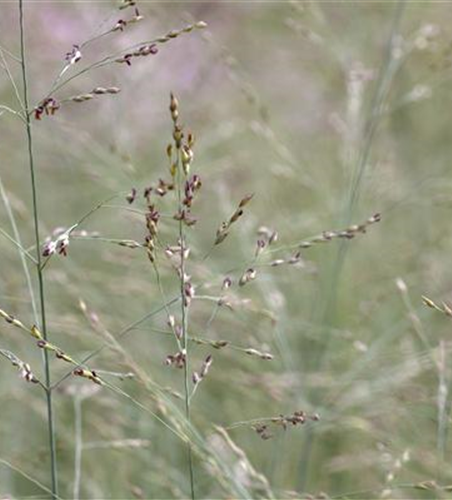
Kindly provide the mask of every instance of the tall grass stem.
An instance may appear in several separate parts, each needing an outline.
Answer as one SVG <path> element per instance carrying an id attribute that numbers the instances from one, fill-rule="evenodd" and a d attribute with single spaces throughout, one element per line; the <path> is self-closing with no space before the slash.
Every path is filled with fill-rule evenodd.
<path id="1" fill-rule="evenodd" d="M 30 172 L 32 196 L 33 216 L 36 250 L 36 269 L 39 289 L 41 324 L 41 329 L 44 339 L 47 340 L 46 316 L 44 285 L 44 279 L 41 264 L 39 225 L 37 192 L 37 188 L 33 150 L 33 142 L 28 93 L 28 86 L 26 60 L 24 16 L 23 0 L 19 0 L 19 20 L 20 42 L 21 68 L 23 84 L 23 98 L 25 117 L 25 125 L 27 138 L 28 160 Z M 44 350 L 43 357 L 44 361 L 46 402 L 51 466 L 52 499 L 58 498 L 57 466 L 55 430 L 53 415 L 52 392 L 50 386 L 50 366 L 48 352 Z"/>
<path id="2" fill-rule="evenodd" d="M 181 321 L 183 344 L 185 354 L 184 375 L 185 411 L 187 420 L 190 425 L 191 421 L 190 400 L 189 352 L 188 351 L 188 319 L 187 310 L 185 302 L 185 244 L 184 223 L 181 219 L 179 222 L 179 235 L 181 251 L 180 280 L 181 308 Z M 190 480 L 191 499 L 195 500 L 194 475 L 193 461 L 191 443 L 187 442 L 187 456 Z M 178 181 L 178 195 L 179 209 L 181 212 L 183 208 L 182 199 L 182 179 L 181 170 L 182 166 L 180 160 L 180 152 L 178 151 L 177 163 Z"/>

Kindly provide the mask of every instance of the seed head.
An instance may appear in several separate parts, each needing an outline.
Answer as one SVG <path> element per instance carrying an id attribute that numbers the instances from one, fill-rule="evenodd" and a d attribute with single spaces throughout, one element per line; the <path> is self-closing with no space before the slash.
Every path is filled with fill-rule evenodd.
<path id="1" fill-rule="evenodd" d="M 178 107 L 179 109 L 179 104 L 177 99 L 172 92 L 170 95 L 170 105 L 169 107 L 172 119 L 174 123 L 176 123 L 178 119 L 179 114 Z"/>
<path id="2" fill-rule="evenodd" d="M 31 335 L 34 337 L 39 340 L 43 339 L 43 337 L 41 333 L 36 325 L 33 325 L 30 330 Z"/>
<path id="3" fill-rule="evenodd" d="M 250 268 L 245 271 L 245 272 L 242 276 L 239 281 L 239 286 L 243 286 L 245 285 L 256 278 L 256 272 L 254 269 Z"/>
<path id="4" fill-rule="evenodd" d="M 131 192 L 126 196 L 126 199 L 129 204 L 132 204 L 135 200 L 137 195 L 137 191 L 136 188 L 132 188 Z"/>
<path id="5" fill-rule="evenodd" d="M 232 281 L 230 277 L 227 277 L 223 280 L 222 289 L 225 290 L 229 289 L 232 285 Z"/>
<path id="6" fill-rule="evenodd" d="M 82 55 L 80 51 L 80 47 L 77 45 L 73 45 L 73 47 L 71 51 L 67 53 L 66 54 L 65 59 L 68 63 L 70 65 L 77 64 L 75 63 L 79 62 L 82 57 Z"/>
<path id="7" fill-rule="evenodd" d="M 240 208 L 242 208 L 248 204 L 254 196 L 254 193 L 246 195 L 240 202 L 239 205 Z"/>

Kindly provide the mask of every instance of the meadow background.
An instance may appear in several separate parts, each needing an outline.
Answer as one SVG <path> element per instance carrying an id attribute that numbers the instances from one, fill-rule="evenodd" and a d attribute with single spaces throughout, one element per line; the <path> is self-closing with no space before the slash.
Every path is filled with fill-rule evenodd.
<path id="1" fill-rule="evenodd" d="M 304 2 L 213 2 L 139 2 L 142 21 L 90 45 L 79 64 L 202 19 L 209 26 L 162 45 L 157 55 L 87 73 L 60 91 L 59 98 L 86 92 L 97 86 L 119 86 L 122 92 L 81 103 L 67 103 L 54 116 L 33 122 L 42 238 L 58 227 L 69 227 L 100 202 L 115 193 L 123 194 L 87 219 L 82 228 L 105 238 L 143 240 L 143 216 L 130 211 L 124 196 L 135 186 L 141 204 L 143 188 L 167 175 L 166 145 L 171 139 L 170 90 L 178 96 L 181 120 L 196 136 L 192 169 L 204 182 L 193 211 L 200 221 L 187 233 L 192 251 L 187 265 L 200 294 L 217 297 L 224 277 L 254 257 L 258 227 L 266 226 L 279 233 L 278 246 L 298 243 L 325 230 L 342 229 L 380 212 L 382 220 L 350 241 L 335 240 L 303 250 L 301 264 L 259 268 L 255 282 L 229 290 L 233 311 L 208 300 L 193 300 L 189 334 L 274 354 L 274 360 L 263 360 L 236 349 L 192 344 L 189 351 L 195 368 L 211 353 L 214 361 L 192 402 L 192 421 L 203 442 L 227 471 L 223 476 L 206 458 L 194 456 L 196 490 L 198 498 L 305 498 L 311 496 L 350 498 L 451 498 L 446 486 L 452 483 L 451 451 L 448 436 L 451 402 L 450 317 L 424 305 L 423 294 L 440 304 L 452 300 L 450 213 L 451 207 L 452 11 L 448 2 Z M 60 497 L 74 498 L 74 483 L 79 481 L 79 498 L 187 498 L 190 494 L 185 445 L 147 410 L 172 423 L 171 404 L 181 409 L 182 374 L 163 362 L 176 349 L 163 313 L 128 333 L 114 349 L 104 349 L 89 365 L 95 369 L 140 374 L 140 378 L 110 379 L 125 395 L 70 376 L 54 393 Z M 153 268 L 142 249 L 125 248 L 99 239 L 73 238 L 67 257 L 57 256 L 45 268 L 49 338 L 79 359 L 106 342 L 106 336 L 88 322 L 79 305 L 82 298 L 95 326 L 98 319 L 112 334 L 164 303 Z M 25 381 L 5 358 L 0 359 L 0 498 L 51 498 L 36 481 L 49 488 L 49 457 L 44 392 Z M 0 174 L 3 193 L 0 214 L 0 308 L 32 325 L 34 317 L 19 250 L 4 234 L 13 235 L 9 205 L 24 247 L 34 251 L 32 209 L 24 127 L 18 118 L 6 112 L 0 116 Z M 102 20 L 125 17 L 114 2 L 25 2 L 30 99 L 36 104 L 51 85 L 73 45 L 93 35 Z M 30 364 L 38 377 L 42 375 L 41 351 L 21 332 L 4 322 L 0 323 L 0 345 Z M 320 414 L 320 420 L 287 428 L 272 426 L 272 438 L 264 441 L 248 424 L 221 432 L 237 422 L 291 414 L 297 410 Z M 0 2 L 0 45 L 15 54 L 19 51 L 17 2 Z M 220 222 L 228 218 L 247 192 L 255 195 L 229 237 L 203 262 Z M 0 70 L 0 104 L 18 109 L 5 61 L 20 88 L 19 65 L 5 53 Z M 167 298 L 177 295 L 178 281 L 162 257 L 161 275 Z M 52 380 L 66 373 L 69 366 L 51 358 Z M 165 219 L 163 237 L 175 242 L 175 224 Z M 158 394 L 164 394 L 169 410 L 161 411 Z M 81 468 L 74 467 L 81 451 Z"/>

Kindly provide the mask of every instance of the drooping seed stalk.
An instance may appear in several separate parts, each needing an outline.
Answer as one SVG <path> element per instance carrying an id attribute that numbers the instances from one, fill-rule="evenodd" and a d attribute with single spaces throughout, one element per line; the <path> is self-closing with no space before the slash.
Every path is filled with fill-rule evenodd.
<path id="1" fill-rule="evenodd" d="M 44 282 L 43 273 L 41 267 L 40 241 L 37 192 L 37 188 L 35 170 L 32 133 L 28 94 L 27 68 L 26 65 L 24 34 L 25 36 L 23 0 L 19 0 L 19 20 L 20 42 L 21 68 L 23 84 L 23 98 L 25 118 L 25 124 L 27 140 L 28 158 L 31 182 L 33 215 L 36 250 L 36 270 L 38 281 L 39 290 L 41 323 L 40 328 L 45 340 L 47 340 L 46 315 L 45 303 Z M 52 500 L 58 499 L 57 464 L 55 434 L 55 430 L 53 418 L 52 392 L 50 386 L 50 368 L 48 352 L 44 350 L 43 357 L 44 361 L 45 381 L 45 387 L 47 410 L 47 414 L 51 468 Z"/>

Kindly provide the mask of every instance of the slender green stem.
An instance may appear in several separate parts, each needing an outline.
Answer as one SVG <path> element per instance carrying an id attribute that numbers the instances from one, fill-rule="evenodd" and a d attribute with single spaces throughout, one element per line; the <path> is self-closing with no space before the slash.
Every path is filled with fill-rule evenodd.
<path id="1" fill-rule="evenodd" d="M 23 0 L 19 0 L 19 19 L 20 41 L 21 63 L 23 86 L 23 100 L 25 111 L 28 152 L 28 160 L 30 169 L 34 224 L 37 262 L 36 266 L 39 288 L 41 324 L 41 329 L 44 339 L 47 339 L 45 300 L 43 275 L 41 269 L 41 262 L 37 190 L 35 172 L 31 123 L 29 110 L 26 59 L 25 58 L 24 21 Z M 45 377 L 47 412 L 51 465 L 52 499 L 58 498 L 57 470 L 57 459 L 56 454 L 55 431 L 53 417 L 52 392 L 50 388 L 50 364 L 47 349 L 43 352 Z"/>
<path id="2" fill-rule="evenodd" d="M 75 436 L 75 444 L 74 475 L 73 500 L 79 500 L 80 496 L 81 475 L 82 453 L 83 446 L 82 435 L 82 397 L 78 395 L 74 398 Z"/>
<path id="3" fill-rule="evenodd" d="M 190 401 L 189 372 L 190 368 L 189 363 L 188 340 L 188 314 L 185 298 L 185 243 L 184 224 L 183 220 L 179 220 L 179 236 L 181 252 L 180 275 L 181 314 L 181 320 L 183 347 L 185 355 L 184 374 L 185 410 L 187 420 L 190 425 L 191 422 Z M 187 451 L 190 479 L 191 499 L 195 500 L 194 479 L 194 473 L 191 443 L 187 442 Z M 180 160 L 180 152 L 178 149 L 177 158 L 177 175 L 178 179 L 177 186 L 177 191 L 179 207 L 181 213 L 183 208 L 182 199 L 182 187 L 181 185 L 183 181 L 181 169 L 182 167 Z"/>

